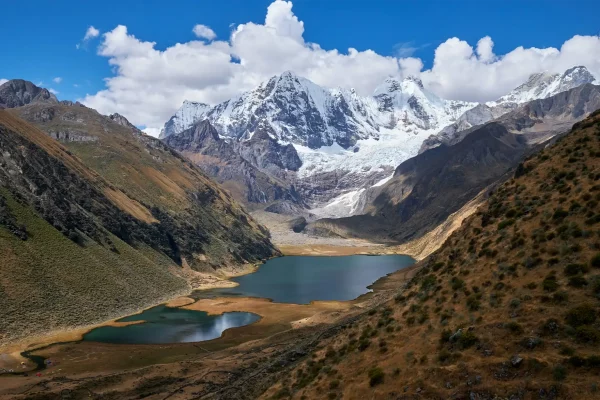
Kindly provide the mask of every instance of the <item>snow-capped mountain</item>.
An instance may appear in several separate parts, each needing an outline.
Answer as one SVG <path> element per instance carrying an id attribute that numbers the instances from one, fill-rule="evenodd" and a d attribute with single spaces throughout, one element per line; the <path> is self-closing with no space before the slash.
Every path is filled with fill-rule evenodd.
<path id="1" fill-rule="evenodd" d="M 576 66 L 566 70 L 563 74 L 557 73 L 552 74 L 547 72 L 532 74 L 526 82 L 516 88 L 506 95 L 499 98 L 500 99 L 485 104 L 491 107 L 496 106 L 500 104 L 513 103 L 521 104 L 533 100 L 547 98 L 554 95 L 571 89 L 587 83 L 594 83 L 595 77 L 583 66 Z"/>
<path id="2" fill-rule="evenodd" d="M 383 84 L 376 88 L 373 95 L 378 104 L 379 118 L 388 129 L 401 129 L 414 128 L 414 130 L 428 130 L 442 127 L 453 121 L 468 109 L 474 107 L 477 103 L 447 100 L 442 99 L 433 93 L 425 89 L 420 79 L 413 77 L 408 77 L 401 81 L 390 77 L 385 80 Z"/>
<path id="3" fill-rule="evenodd" d="M 162 139 L 174 133 L 178 133 L 182 132 L 193 125 L 196 122 L 202 119 L 202 118 L 211 108 L 208 104 L 185 100 L 183 104 L 176 112 L 174 116 L 169 119 L 163 128 L 160 133 L 159 138 Z"/>
<path id="4" fill-rule="evenodd" d="M 420 79 L 410 77 L 401 81 L 394 78 L 388 78 L 375 91 L 373 96 L 361 97 L 353 90 L 323 88 L 308 80 L 288 71 L 261 84 L 257 88 L 211 108 L 204 104 L 187 101 L 166 124 L 161 134 L 162 138 L 181 132 L 200 120 L 207 118 L 222 136 L 242 140 L 251 137 L 259 121 L 267 120 L 275 132 L 277 140 L 315 149 L 336 144 L 345 149 L 354 146 L 357 141 L 372 138 L 378 140 L 382 128 L 414 133 L 426 130 L 438 129 L 450 123 L 468 109 L 474 107 L 475 103 L 444 100 L 424 88 Z"/>
<path id="5" fill-rule="evenodd" d="M 291 170 L 284 168 L 276 175 L 255 164 L 261 171 L 288 182 L 303 201 L 321 216 L 341 216 L 361 212 L 362 208 L 358 206 L 366 189 L 386 181 L 402 162 L 418 154 L 420 148 L 461 139 L 458 132 L 499 117 L 538 96 L 546 97 L 593 80 L 593 76 L 583 67 L 575 67 L 562 74 L 536 74 L 522 85 L 496 101 L 482 104 L 442 99 L 426 88 L 418 78 L 408 77 L 404 79 L 388 78 L 375 90 L 372 96 L 361 96 L 352 90 L 324 88 L 291 72 L 275 76 L 252 90 L 212 107 L 202 103 L 186 102 L 165 125 L 161 137 L 177 135 L 202 120 L 208 120 L 224 140 L 234 143 L 248 143 L 255 133 L 260 131 L 283 145 L 291 144 L 301 162 L 300 166 Z M 270 149 L 269 159 L 279 157 Z M 232 146 L 240 150 L 249 146 Z"/>
<path id="6" fill-rule="evenodd" d="M 306 79 L 289 72 L 285 72 L 279 76 L 275 76 L 252 90 L 211 108 L 201 103 L 186 102 L 165 125 L 161 138 L 181 132 L 200 120 L 207 118 L 222 136 L 242 140 L 250 138 L 260 120 L 267 120 L 274 130 L 277 140 L 313 148 L 331 145 L 335 143 L 345 148 L 351 146 L 359 139 L 377 136 L 377 124 L 374 118 L 376 104 L 362 101 L 354 91 L 325 89 Z"/>
<path id="7" fill-rule="evenodd" d="M 575 66 L 561 74 L 557 73 L 552 74 L 547 72 L 532 74 L 527 81 L 510 92 L 496 100 L 481 104 L 465 112 L 453 123 L 445 127 L 439 132 L 426 139 L 419 152 L 438 146 L 442 143 L 452 145 L 463 139 L 469 128 L 482 124 L 499 117 L 515 109 L 520 105 L 533 100 L 547 98 L 559 93 L 564 92 L 587 83 L 595 83 L 595 77 L 583 66 Z"/>

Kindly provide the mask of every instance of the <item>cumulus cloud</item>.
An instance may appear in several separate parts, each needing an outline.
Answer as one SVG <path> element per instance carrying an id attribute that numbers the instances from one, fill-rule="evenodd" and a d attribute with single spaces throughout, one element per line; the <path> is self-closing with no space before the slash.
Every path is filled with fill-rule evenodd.
<path id="1" fill-rule="evenodd" d="M 581 36 L 577 35 L 563 43 L 560 49 L 554 48 L 530 48 L 518 47 L 505 55 L 496 55 L 493 51 L 493 40 L 487 36 L 479 40 L 475 49 L 465 41 L 455 38 L 449 39 L 436 48 L 433 68 L 422 72 L 421 76 L 425 84 L 442 97 L 473 101 L 483 101 L 496 99 L 522 83 L 533 73 L 547 71 L 553 73 L 560 73 L 573 66 L 585 65 L 596 78 L 600 78 L 600 38 L 596 36 Z"/>
<path id="2" fill-rule="evenodd" d="M 103 113 L 119 112 L 150 134 L 155 134 L 185 99 L 215 104 L 250 89 L 274 75 L 290 70 L 326 87 L 355 88 L 361 95 L 368 95 L 388 76 L 402 77 L 409 75 L 421 76 L 425 84 L 433 91 L 445 98 L 479 101 L 496 99 L 521 83 L 532 73 L 545 70 L 562 71 L 574 65 L 586 65 L 596 76 L 600 76 L 600 43 L 597 36 L 576 36 L 564 43 L 561 49 L 518 48 L 504 55 L 494 55 L 492 38 L 484 37 L 474 47 L 458 38 L 451 38 L 437 47 L 432 69 L 424 71 L 422 60 L 409 56 L 411 51 L 396 52 L 396 56 L 384 56 L 373 51 L 350 48 L 345 51 L 324 49 L 318 44 L 304 41 L 305 24 L 292 12 L 292 2 L 276 0 L 268 6 L 264 23 L 247 23 L 234 26 L 228 40 L 218 40 L 211 29 L 203 25 L 196 25 L 192 30 L 201 39 L 174 45 L 158 51 L 155 42 L 141 41 L 122 24 L 103 35 L 97 54 L 107 58 L 115 74 L 106 79 L 106 89 L 87 96 L 81 101 Z M 417 47 L 411 44 L 403 47 L 408 48 Z"/>
<path id="3" fill-rule="evenodd" d="M 62 77 L 56 77 L 52 79 L 54 80 L 53 81 L 58 84 L 60 84 L 62 81 Z"/>
<path id="4" fill-rule="evenodd" d="M 198 38 L 210 40 L 214 40 L 217 36 L 215 32 L 209 27 L 205 25 L 200 24 L 196 24 L 198 25 L 195 25 L 192 31 Z"/>
<path id="5" fill-rule="evenodd" d="M 4 84 L 4 83 L 8 82 L 8 79 L 0 78 L 0 85 Z"/>

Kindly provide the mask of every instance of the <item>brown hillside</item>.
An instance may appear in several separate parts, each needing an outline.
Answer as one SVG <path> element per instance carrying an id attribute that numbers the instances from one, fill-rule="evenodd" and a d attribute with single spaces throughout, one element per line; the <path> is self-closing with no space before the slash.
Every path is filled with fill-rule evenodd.
<path id="1" fill-rule="evenodd" d="M 188 264 L 199 270 L 218 273 L 219 268 L 259 261 L 278 253 L 268 239 L 268 232 L 258 224 L 227 194 L 195 167 L 160 142 L 116 123 L 87 108 L 54 104 L 29 106 L 41 118 L 50 115 L 61 120 L 76 121 L 87 137 L 97 137 L 86 145 L 66 147 L 51 137 L 53 130 L 44 132 L 19 118 L 14 111 L 0 110 L 0 322 L 0 348 L 18 339 L 101 322 L 132 313 L 188 292 L 191 286 L 179 275 L 194 273 L 182 270 Z M 111 169 L 116 164 L 120 170 Z"/>
<path id="2" fill-rule="evenodd" d="M 455 232 L 438 251 L 421 263 L 418 275 L 391 300 L 344 327 L 341 333 L 320 342 L 320 349 L 298 365 L 279 382 L 264 394 L 262 398 L 338 399 L 600 399 L 600 206 L 600 111 L 573 127 L 573 131 L 551 147 L 528 159 L 518 167 L 513 178 L 498 187 L 486 203 Z"/>

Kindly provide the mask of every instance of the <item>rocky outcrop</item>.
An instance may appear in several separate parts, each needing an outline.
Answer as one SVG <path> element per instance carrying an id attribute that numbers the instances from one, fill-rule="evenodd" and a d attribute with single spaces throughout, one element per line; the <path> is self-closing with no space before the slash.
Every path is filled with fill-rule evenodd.
<path id="1" fill-rule="evenodd" d="M 234 143 L 220 138 L 219 134 L 209 121 L 205 120 L 177 135 L 172 135 L 163 140 L 167 145 L 177 150 L 215 179 L 226 187 L 236 198 L 246 202 L 268 204 L 274 201 L 287 200 L 298 204 L 302 203 L 293 185 L 287 183 L 285 167 L 295 168 L 299 160 L 292 146 L 280 146 L 265 133 L 260 133 L 257 138 L 250 139 L 251 143 Z M 251 158 L 260 168 L 246 160 L 241 154 Z"/>
<path id="2" fill-rule="evenodd" d="M 56 96 L 46 89 L 38 87 L 31 82 L 19 79 L 14 79 L 4 83 L 0 87 L 0 108 L 11 108 L 23 106 L 32 103 L 42 103 L 53 104 L 58 103 Z"/>

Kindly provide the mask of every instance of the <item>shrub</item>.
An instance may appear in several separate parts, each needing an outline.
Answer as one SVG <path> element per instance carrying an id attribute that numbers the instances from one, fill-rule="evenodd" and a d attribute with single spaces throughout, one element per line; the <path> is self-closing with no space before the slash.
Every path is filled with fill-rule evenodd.
<path id="1" fill-rule="evenodd" d="M 358 350 L 362 352 L 363 351 L 367 349 L 370 345 L 370 340 L 364 338 L 362 339 L 361 339 L 358 346 Z"/>
<path id="2" fill-rule="evenodd" d="M 574 276 L 569 279 L 569 286 L 580 288 L 587 285 L 589 283 L 588 282 L 583 276 L 577 275 L 578 276 Z"/>
<path id="3" fill-rule="evenodd" d="M 576 328 L 576 336 L 579 342 L 588 343 L 596 343 L 600 342 L 600 332 L 596 328 L 589 326 L 581 326 Z"/>
<path id="4" fill-rule="evenodd" d="M 596 268 L 600 268 L 600 253 L 596 253 L 591 259 L 590 264 L 591 266 Z"/>
<path id="5" fill-rule="evenodd" d="M 560 208 L 557 208 L 553 214 L 552 219 L 556 221 L 562 221 L 567 215 L 568 217 L 568 212 L 559 207 Z"/>
<path id="6" fill-rule="evenodd" d="M 556 293 L 552 295 L 552 300 L 555 304 L 559 304 L 566 303 L 568 300 L 568 293 L 564 291 L 561 291 Z"/>
<path id="7" fill-rule="evenodd" d="M 578 327 L 583 325 L 587 325 L 591 324 L 595 322 L 597 318 L 597 313 L 595 307 L 591 305 L 587 304 L 585 305 L 579 306 L 572 309 L 566 314 L 565 319 L 568 324 L 573 327 Z"/>
<path id="8" fill-rule="evenodd" d="M 559 285 L 555 276 L 554 275 L 550 275 L 545 278 L 542 283 L 542 286 L 545 291 L 552 292 L 556 291 L 558 289 Z"/>
<path id="9" fill-rule="evenodd" d="M 520 334 L 523 332 L 523 328 L 522 327 L 519 323 L 512 321 L 511 322 L 504 324 L 505 328 L 515 334 Z"/>
<path id="10" fill-rule="evenodd" d="M 500 222 L 498 225 L 498 230 L 502 230 L 514 224 L 516 219 L 510 218 Z"/>
<path id="11" fill-rule="evenodd" d="M 589 268 L 583 264 L 571 263 L 566 266 L 564 270 L 564 274 L 568 276 L 573 276 L 577 275 L 581 273 L 585 273 L 589 271 Z"/>
<path id="12" fill-rule="evenodd" d="M 427 291 L 431 289 L 435 286 L 436 282 L 436 278 L 434 275 L 430 274 L 424 277 L 421 283 L 421 289 Z"/>
<path id="13" fill-rule="evenodd" d="M 470 295 L 467 299 L 467 305 L 470 311 L 476 311 L 480 309 L 480 305 L 481 305 L 480 301 L 481 295 L 479 294 L 472 294 L 474 295 Z"/>
<path id="14" fill-rule="evenodd" d="M 509 306 L 512 308 L 517 308 L 521 305 L 521 301 L 519 299 L 515 298 L 510 301 Z"/>
<path id="15" fill-rule="evenodd" d="M 468 332 L 463 332 L 460 336 L 457 341 L 457 345 L 462 349 L 466 349 L 474 345 L 479 342 L 479 338 L 472 332 L 470 331 L 466 331 Z"/>
<path id="16" fill-rule="evenodd" d="M 329 387 L 332 391 L 333 390 L 339 387 L 340 383 L 337 379 L 330 382 Z"/>
<path id="17" fill-rule="evenodd" d="M 567 371 L 565 367 L 561 365 L 556 365 L 553 369 L 553 378 L 557 381 L 561 381 L 565 379 L 567 374 Z"/>
<path id="18" fill-rule="evenodd" d="M 451 280 L 451 285 L 452 289 L 456 291 L 464 287 L 464 281 L 459 278 L 455 277 L 454 276 Z"/>
<path id="19" fill-rule="evenodd" d="M 384 382 L 385 375 L 382 369 L 378 367 L 375 367 L 368 371 L 369 383 L 371 387 L 373 387 Z"/>

